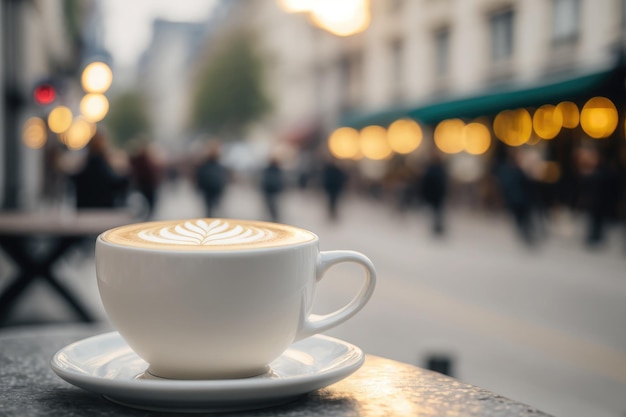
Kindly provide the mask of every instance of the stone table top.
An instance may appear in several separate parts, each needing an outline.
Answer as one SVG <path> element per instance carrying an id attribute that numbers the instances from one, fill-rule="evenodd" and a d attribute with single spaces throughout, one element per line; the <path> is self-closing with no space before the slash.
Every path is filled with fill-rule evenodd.
<path id="1" fill-rule="evenodd" d="M 548 415 L 527 405 L 513 401 L 481 388 L 464 383 L 444 375 L 392 360 L 367 354 L 364 366 L 351 376 L 339 382 L 308 394 L 293 402 L 276 407 L 235 413 L 214 413 L 210 415 L 249 416 L 259 417 L 268 416 L 299 417 L 318 416 L 347 416 L 354 417 L 377 416 L 414 416 L 429 417 L 442 416 L 471 417 L 475 416 L 488 417 L 536 417 Z M 99 395 L 82 390 L 62 380 L 50 369 L 49 360 L 56 351 L 70 343 L 108 330 L 92 325 L 68 325 L 63 326 L 19 328 L 0 330 L 0 416 L 147 416 L 168 414 L 126 408 L 110 402 Z"/>

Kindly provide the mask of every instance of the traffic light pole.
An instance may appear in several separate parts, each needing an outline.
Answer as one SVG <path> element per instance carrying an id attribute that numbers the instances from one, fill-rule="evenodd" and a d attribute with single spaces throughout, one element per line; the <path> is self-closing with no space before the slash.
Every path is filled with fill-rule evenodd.
<path id="1" fill-rule="evenodd" d="M 18 199 L 20 172 L 19 128 L 18 124 L 21 111 L 26 103 L 20 89 L 19 75 L 22 62 L 21 24 L 20 0 L 2 0 L 0 4 L 1 40 L 3 84 L 2 88 L 3 112 L 2 119 L 4 127 L 0 140 L 4 145 L 3 153 L 4 163 L 4 194 L 3 209 L 13 210 L 18 208 Z"/>

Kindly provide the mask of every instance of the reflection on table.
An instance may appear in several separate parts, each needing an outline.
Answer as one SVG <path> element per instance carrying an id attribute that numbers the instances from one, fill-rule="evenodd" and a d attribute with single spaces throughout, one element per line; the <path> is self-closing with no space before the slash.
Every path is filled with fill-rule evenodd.
<path id="1" fill-rule="evenodd" d="M 508 399 L 481 388 L 466 384 L 444 375 L 373 355 L 367 355 L 365 363 L 361 369 L 344 380 L 306 395 L 288 404 L 275 407 L 230 414 L 244 416 L 414 416 L 432 417 L 436 416 L 547 417 L 545 413 L 523 404 Z M 89 325 L 71 325 L 71 326 L 6 330 L 0 333 L 0 379 L 5 384 L 0 394 L 3 415 L 10 416 L 86 415 L 91 416 L 136 416 L 163 415 L 124 407 L 110 402 L 99 395 L 82 390 L 63 381 L 51 371 L 48 360 L 55 352 L 73 341 L 109 330 Z"/>
<path id="2" fill-rule="evenodd" d="M 57 211 L 41 212 L 0 212 L 0 246 L 16 265 L 17 273 L 10 283 L 4 287 L 0 295 L 0 324 L 5 320 L 9 312 L 30 285 L 39 278 L 48 284 L 67 304 L 76 314 L 81 321 L 90 322 L 94 319 L 85 306 L 62 282 L 53 271 L 54 264 L 66 254 L 70 248 L 88 239 L 94 239 L 99 234 L 109 229 L 133 222 L 134 218 L 128 210 L 80 210 L 70 213 Z M 34 248 L 33 242 L 43 239 L 45 244 Z"/>

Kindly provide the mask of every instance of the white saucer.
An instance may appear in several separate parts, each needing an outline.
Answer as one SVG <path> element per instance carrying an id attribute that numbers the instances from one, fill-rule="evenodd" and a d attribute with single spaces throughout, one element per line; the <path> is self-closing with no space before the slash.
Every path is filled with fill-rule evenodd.
<path id="1" fill-rule="evenodd" d="M 58 351 L 51 360 L 51 367 L 56 374 L 68 382 L 83 389 L 101 394 L 113 402 L 136 408 L 159 411 L 179 411 L 192 412 L 229 411 L 260 408 L 285 403 L 299 396 L 339 381 L 356 371 L 364 363 L 364 354 L 358 347 L 343 341 L 323 335 L 316 335 L 295 343 L 280 357 L 270 364 L 270 371 L 266 374 L 250 378 L 226 380 L 172 380 L 157 378 L 145 373 L 148 365 L 132 351 L 116 331 L 88 338 L 71 344 Z"/>

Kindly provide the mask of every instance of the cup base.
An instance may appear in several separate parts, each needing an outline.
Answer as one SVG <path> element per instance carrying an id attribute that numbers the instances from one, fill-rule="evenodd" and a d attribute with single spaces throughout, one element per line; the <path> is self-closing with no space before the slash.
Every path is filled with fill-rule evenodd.
<path id="1" fill-rule="evenodd" d="M 269 366 L 267 365 L 261 368 L 257 368 L 253 370 L 248 370 L 226 371 L 222 370 L 218 371 L 196 372 L 189 372 L 176 370 L 170 371 L 166 371 L 150 365 L 143 375 L 141 379 L 157 379 L 180 380 L 213 380 L 236 379 L 242 379 L 255 377 L 270 373 L 271 371 Z"/>

